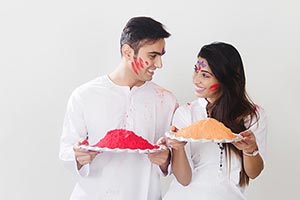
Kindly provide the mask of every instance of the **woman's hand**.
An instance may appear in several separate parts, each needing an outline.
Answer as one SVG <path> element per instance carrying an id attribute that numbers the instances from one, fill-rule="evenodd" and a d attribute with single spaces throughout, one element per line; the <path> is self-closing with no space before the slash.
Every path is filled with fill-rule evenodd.
<path id="1" fill-rule="evenodd" d="M 167 142 L 169 146 L 170 147 L 174 150 L 179 150 L 184 149 L 184 147 L 187 142 L 183 141 L 179 141 L 175 139 L 167 138 Z M 171 127 L 170 131 L 174 133 L 178 131 L 178 130 L 175 126 L 171 126 Z"/>
<path id="2" fill-rule="evenodd" d="M 172 167 L 173 173 L 179 183 L 185 186 L 186 186 L 191 182 L 192 176 L 192 172 L 185 150 L 185 146 L 187 142 L 181 141 L 179 141 L 175 139 L 167 138 L 167 142 L 168 144 L 172 149 L 173 154 L 172 155 Z M 178 131 L 178 130 L 175 126 L 171 126 L 171 131 L 174 133 Z"/>
<path id="3" fill-rule="evenodd" d="M 255 151 L 258 150 L 258 145 L 257 147 L 256 139 L 254 133 L 250 130 L 246 130 L 248 131 L 242 132 L 239 134 L 244 138 L 240 141 L 231 143 L 235 146 L 235 147 L 247 154 L 251 154 Z"/>
<path id="4" fill-rule="evenodd" d="M 244 138 L 242 140 L 238 142 L 234 142 L 233 145 L 240 150 L 242 150 L 244 155 L 243 156 L 244 169 L 249 178 L 253 179 L 257 177 L 260 174 L 264 167 L 264 164 L 262 158 L 258 152 L 258 147 L 257 145 L 255 136 L 251 130 L 246 131 L 239 134 Z"/>

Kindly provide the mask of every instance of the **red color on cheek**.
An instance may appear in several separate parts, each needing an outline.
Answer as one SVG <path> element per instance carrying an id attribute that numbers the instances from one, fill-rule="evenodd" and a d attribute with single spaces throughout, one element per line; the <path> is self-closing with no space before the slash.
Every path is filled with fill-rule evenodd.
<path id="1" fill-rule="evenodd" d="M 134 61 L 133 63 L 133 60 L 131 64 L 134 71 L 136 75 L 138 75 L 138 71 L 137 71 Z"/>
<path id="2" fill-rule="evenodd" d="M 131 64 L 133 69 L 136 75 L 137 74 L 138 76 L 138 70 L 140 70 L 140 68 L 144 68 L 144 62 L 142 58 L 137 59 L 139 58 L 134 58 L 134 59 Z M 147 60 L 146 63 L 147 64 L 148 64 Z"/>
<path id="3" fill-rule="evenodd" d="M 140 65 L 136 58 L 134 58 L 134 63 L 137 70 L 139 70 L 139 65 Z"/>
<path id="4" fill-rule="evenodd" d="M 144 62 L 142 58 L 139 58 L 139 63 L 141 68 L 144 68 Z M 147 62 L 147 61 L 146 60 L 146 62 Z"/>
<path id="5" fill-rule="evenodd" d="M 211 90 L 209 91 L 214 91 L 218 89 L 219 88 L 219 84 L 216 84 L 212 85 L 209 89 Z"/>
<path id="6" fill-rule="evenodd" d="M 146 63 L 144 64 L 149 65 L 149 62 L 147 61 L 144 62 Z"/>

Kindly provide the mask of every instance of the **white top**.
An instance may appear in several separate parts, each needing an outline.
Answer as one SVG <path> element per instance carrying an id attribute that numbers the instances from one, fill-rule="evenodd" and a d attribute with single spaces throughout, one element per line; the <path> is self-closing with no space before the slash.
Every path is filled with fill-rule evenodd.
<path id="1" fill-rule="evenodd" d="M 241 159 L 240 159 L 232 153 L 231 162 L 231 167 L 230 174 L 228 169 L 225 156 L 225 151 L 224 153 L 222 170 L 220 170 L 220 149 L 217 143 L 209 142 L 204 143 L 198 142 L 188 142 L 185 147 L 188 159 L 193 172 L 192 181 L 189 185 L 185 187 L 181 185 L 174 179 L 170 186 L 170 188 L 164 197 L 165 200 L 179 200 L 186 199 L 191 200 L 195 199 L 200 200 L 239 200 L 246 199 L 244 193 L 245 188 L 239 187 L 239 175 L 241 168 Z M 207 102 L 204 98 L 199 98 L 198 100 L 179 107 L 176 111 L 174 116 L 173 123 L 177 128 L 182 128 L 187 126 L 196 121 L 207 118 L 206 108 Z M 263 160 L 265 161 L 266 144 L 266 116 L 263 109 L 261 107 L 257 107 L 259 118 L 258 123 L 252 124 L 250 128 L 255 135 L 260 154 Z M 257 120 L 254 118 L 253 123 Z"/>
<path id="2" fill-rule="evenodd" d="M 143 85 L 139 87 L 134 87 L 130 90 L 128 86 L 120 86 L 113 83 L 108 76 L 102 76 L 85 84 L 74 90 L 69 100 L 64 122 L 59 155 L 60 159 L 64 161 L 67 167 L 77 174 L 78 181 L 74 189 L 70 199 L 75 200 L 94 200 L 98 199 L 129 200 L 156 200 L 161 199 L 160 181 L 159 180 L 161 172 L 159 167 L 151 163 L 146 154 L 132 153 L 125 153 L 105 152 L 101 153 L 89 164 L 82 167 L 78 173 L 73 148 L 73 147 L 79 140 L 88 137 L 90 145 L 96 144 L 108 131 L 121 128 L 133 131 L 147 140 L 152 143 L 156 143 L 159 138 L 169 129 L 174 111 L 177 106 L 177 102 L 173 94 L 152 82 L 147 82 Z"/>

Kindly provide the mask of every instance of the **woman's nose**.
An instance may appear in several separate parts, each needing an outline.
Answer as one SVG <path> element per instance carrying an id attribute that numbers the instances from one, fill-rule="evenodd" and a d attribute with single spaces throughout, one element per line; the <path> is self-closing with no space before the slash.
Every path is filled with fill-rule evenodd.
<path id="1" fill-rule="evenodd" d="M 195 73 L 193 76 L 193 82 L 196 83 L 200 83 L 201 82 L 201 78 L 199 74 L 200 73 Z"/>

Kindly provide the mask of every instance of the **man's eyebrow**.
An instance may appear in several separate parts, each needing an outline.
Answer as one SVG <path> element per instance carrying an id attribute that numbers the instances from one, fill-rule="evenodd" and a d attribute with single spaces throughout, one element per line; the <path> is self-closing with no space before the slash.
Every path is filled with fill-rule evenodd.
<path id="1" fill-rule="evenodd" d="M 165 54 L 165 51 L 161 52 L 153 51 L 152 52 L 148 52 L 149 54 L 153 54 L 160 55 L 161 56 Z"/>

